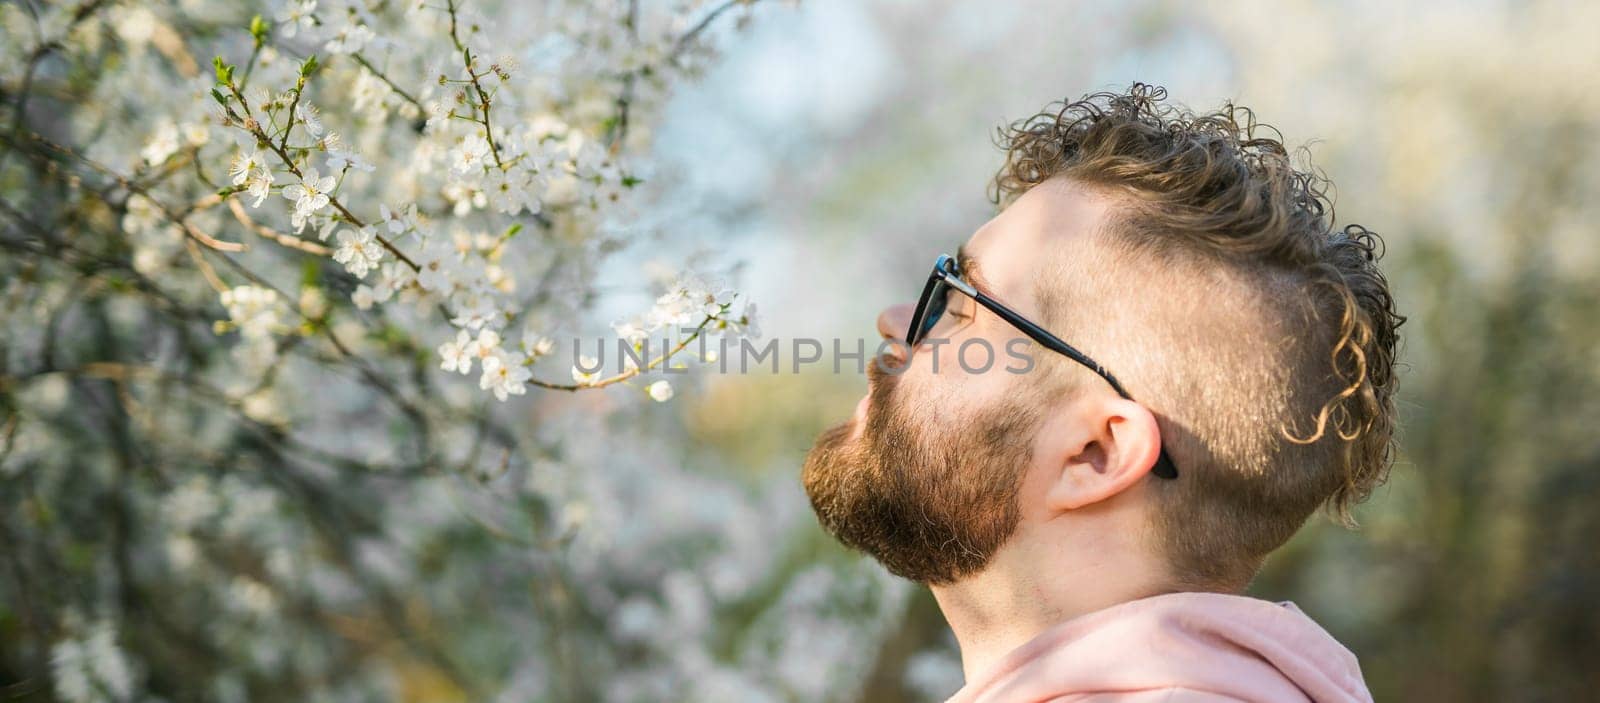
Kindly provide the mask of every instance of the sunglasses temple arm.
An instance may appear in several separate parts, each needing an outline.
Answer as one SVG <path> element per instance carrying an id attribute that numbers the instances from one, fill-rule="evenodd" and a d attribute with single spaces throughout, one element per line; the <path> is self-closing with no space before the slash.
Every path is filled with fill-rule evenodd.
<path id="1" fill-rule="evenodd" d="M 953 275 L 936 265 L 914 315 L 908 341 L 913 339 L 928 301 L 929 293 L 937 281 L 941 281 L 963 293 L 994 313 L 1038 343 L 1054 352 L 1059 353 L 1088 368 L 1104 379 L 1123 398 L 1132 400 L 1131 396 L 1116 378 L 1107 370 L 1088 356 L 999 302 L 977 290 L 958 275 Z M 1150 471 L 1162 479 L 1175 479 L 1179 474 L 1164 447 L 1159 452 L 1157 460 Z"/>
<path id="2" fill-rule="evenodd" d="M 1052 334 L 981 292 L 974 291 L 972 298 L 1038 343 L 1055 352 L 1059 353 L 1088 368 L 1107 381 L 1124 399 L 1132 398 L 1118 380 L 1102 366 L 1084 353 L 1060 340 Z"/>

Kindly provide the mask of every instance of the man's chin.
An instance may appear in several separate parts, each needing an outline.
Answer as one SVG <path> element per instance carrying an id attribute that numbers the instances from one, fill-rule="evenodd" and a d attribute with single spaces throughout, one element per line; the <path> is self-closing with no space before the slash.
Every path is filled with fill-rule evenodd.
<path id="1" fill-rule="evenodd" d="M 854 494 L 856 488 L 849 484 L 862 479 L 858 474 L 861 468 L 860 453 L 853 450 L 857 445 L 861 424 L 853 420 L 832 427 L 820 434 L 805 458 L 802 470 L 802 484 L 815 512 L 825 529 L 839 537 L 834 529 L 836 522 L 849 512 L 847 497 Z"/>

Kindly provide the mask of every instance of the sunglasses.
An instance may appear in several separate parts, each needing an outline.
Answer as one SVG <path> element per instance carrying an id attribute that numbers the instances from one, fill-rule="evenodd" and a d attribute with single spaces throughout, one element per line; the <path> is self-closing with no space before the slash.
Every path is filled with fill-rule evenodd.
<path id="1" fill-rule="evenodd" d="M 958 292 L 992 312 L 1039 344 L 1074 361 L 1091 370 L 1106 381 L 1122 398 L 1132 401 L 1132 397 L 1109 371 L 1086 355 L 1036 324 L 978 290 L 962 277 L 957 260 L 947 255 L 939 255 L 915 309 L 906 338 L 908 348 L 913 350 L 919 346 L 941 322 L 949 319 L 951 292 Z M 1150 473 L 1162 478 L 1175 479 L 1179 473 L 1163 447 Z"/>

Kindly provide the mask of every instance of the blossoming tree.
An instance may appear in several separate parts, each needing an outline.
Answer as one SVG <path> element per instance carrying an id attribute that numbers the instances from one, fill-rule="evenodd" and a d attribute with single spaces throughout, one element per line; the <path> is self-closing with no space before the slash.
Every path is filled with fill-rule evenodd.
<path id="1" fill-rule="evenodd" d="M 74 700 L 624 700 L 824 697 L 859 668 L 836 643 L 878 626 L 885 591 L 875 572 L 803 567 L 783 553 L 794 502 L 642 458 L 667 451 L 642 435 L 631 453 L 581 438 L 607 431 L 604 404 L 565 401 L 567 393 L 631 387 L 645 403 L 672 399 L 672 384 L 649 374 L 697 358 L 696 339 L 753 333 L 753 310 L 700 269 L 667 281 L 601 281 L 601 262 L 662 225 L 642 216 L 673 191 L 652 179 L 648 132 L 672 86 L 713 60 L 711 28 L 749 14 L 753 0 L 709 3 L 294 0 L 270 9 L 218 0 L 133 3 L 0 4 L 0 327 L 0 684 L 10 694 Z M 583 331 L 606 290 L 654 287 L 656 305 L 613 326 L 625 346 L 662 350 L 616 370 L 569 362 L 555 340 Z"/>

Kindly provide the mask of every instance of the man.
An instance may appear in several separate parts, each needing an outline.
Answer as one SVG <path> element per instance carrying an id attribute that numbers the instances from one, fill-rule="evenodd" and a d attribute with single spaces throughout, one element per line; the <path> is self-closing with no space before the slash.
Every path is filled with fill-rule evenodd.
<path id="1" fill-rule="evenodd" d="M 868 393 L 850 421 L 823 434 L 807 458 L 802 479 L 821 524 L 842 542 L 870 554 L 897 575 L 929 584 L 960 645 L 967 685 L 951 700 L 966 702 L 1069 700 L 1370 700 L 1354 656 L 1296 608 L 1240 596 L 1270 551 L 1282 545 L 1319 505 L 1343 519 L 1386 476 L 1391 446 L 1397 313 L 1376 263 L 1378 238 L 1358 225 L 1335 229 L 1324 179 L 1294 166 L 1279 139 L 1241 107 L 1200 115 L 1165 103 L 1166 91 L 1136 83 L 1129 91 L 1060 104 L 1000 131 L 1008 155 L 993 192 L 1003 211 L 969 238 L 956 259 L 940 258 L 921 301 L 884 310 L 877 327 L 897 351 L 871 366 Z M 1000 351 L 1025 338 L 1031 364 L 993 364 L 984 374 L 973 340 Z M 974 357 L 963 367 L 954 356 L 963 347 Z"/>

